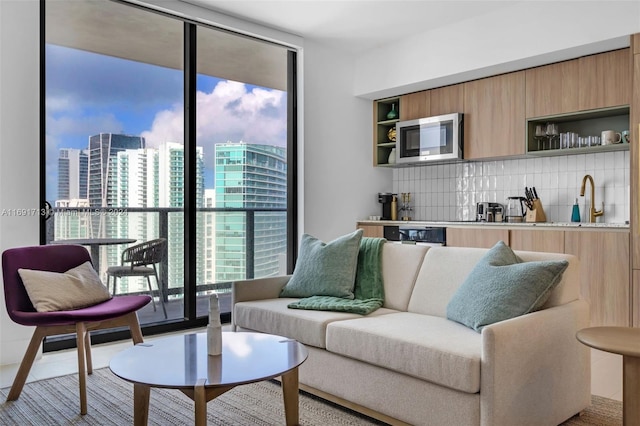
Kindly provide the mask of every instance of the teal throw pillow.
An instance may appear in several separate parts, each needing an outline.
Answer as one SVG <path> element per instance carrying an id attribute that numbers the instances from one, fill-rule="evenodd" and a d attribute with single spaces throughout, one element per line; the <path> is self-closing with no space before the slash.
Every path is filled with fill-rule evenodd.
<path id="1" fill-rule="evenodd" d="M 447 318 L 460 323 L 479 332 L 485 326 L 532 312 L 541 308 L 559 282 L 568 265 L 568 261 L 541 261 L 523 262 L 504 242 L 500 241 L 484 255 L 474 267 L 447 305 Z"/>
<path id="2" fill-rule="evenodd" d="M 280 297 L 291 297 L 330 296 L 350 299 L 354 299 L 354 288 L 358 254 L 363 231 L 360 229 L 352 233 L 342 236 L 328 243 L 325 243 L 310 235 L 304 234 L 301 240 L 297 262 L 292 276 L 281 292 Z"/>

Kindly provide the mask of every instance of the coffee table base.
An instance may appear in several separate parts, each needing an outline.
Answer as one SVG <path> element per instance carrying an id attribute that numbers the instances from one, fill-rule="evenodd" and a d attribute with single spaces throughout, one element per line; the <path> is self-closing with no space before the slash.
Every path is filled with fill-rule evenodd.
<path id="1" fill-rule="evenodd" d="M 206 426 L 207 422 L 207 403 L 234 388 L 235 386 L 206 387 L 206 379 L 199 379 L 193 389 L 180 389 L 184 394 L 194 401 L 195 418 L 194 423 L 197 426 Z M 297 367 L 281 376 L 286 424 L 288 426 L 294 426 L 299 424 L 299 392 L 298 369 Z M 148 420 L 150 390 L 151 386 L 142 384 L 134 383 L 134 426 L 147 426 Z"/>
<path id="2" fill-rule="evenodd" d="M 623 426 L 640 426 L 640 380 L 637 379 L 640 377 L 640 358 L 631 356 L 623 355 Z"/>

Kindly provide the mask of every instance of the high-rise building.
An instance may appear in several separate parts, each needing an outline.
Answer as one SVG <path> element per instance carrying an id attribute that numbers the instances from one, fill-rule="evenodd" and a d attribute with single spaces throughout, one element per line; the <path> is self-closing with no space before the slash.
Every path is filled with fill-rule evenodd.
<path id="1" fill-rule="evenodd" d="M 159 147 L 159 202 L 161 207 L 184 209 L 185 184 L 184 149 L 183 144 L 173 143 L 165 143 Z M 169 258 L 168 277 L 170 286 L 183 286 L 185 273 L 184 268 L 184 255 L 185 251 L 184 240 L 184 211 L 177 211 L 168 213 L 168 254 Z M 204 152 L 202 147 L 196 147 L 196 162 L 195 166 L 196 180 L 196 208 L 202 208 L 204 195 Z M 203 231 L 205 230 L 197 229 L 197 235 L 191 235 L 190 238 L 196 238 L 196 258 L 197 284 L 204 283 Z"/>
<path id="2" fill-rule="evenodd" d="M 110 160 L 112 173 L 109 183 L 110 200 L 119 208 L 148 208 L 157 210 L 146 212 L 132 212 L 107 218 L 107 236 L 126 236 L 142 241 L 158 238 L 164 232 L 160 229 L 166 227 L 168 243 L 167 264 L 167 283 L 170 288 L 184 287 L 184 279 L 184 195 L 185 191 L 184 180 L 184 148 L 182 144 L 174 143 L 164 143 L 157 149 L 129 149 L 120 151 Z M 197 147 L 196 177 L 197 181 L 196 200 L 197 207 L 202 207 L 204 195 L 203 147 Z M 198 283 L 203 282 L 205 272 L 202 267 L 205 261 L 203 256 L 204 246 L 202 235 L 205 230 L 198 230 L 197 240 Z M 119 262 L 119 252 L 110 249 L 107 260 L 112 264 Z M 121 292 L 134 291 L 131 287 L 132 280 L 120 280 Z"/>
<path id="3" fill-rule="evenodd" d="M 204 272 L 204 276 L 206 283 L 215 283 L 215 260 L 216 232 L 215 228 L 216 220 L 216 212 L 201 212 L 198 217 L 198 227 L 204 227 L 204 263 L 205 267 Z M 204 208 L 216 208 L 215 193 L 215 189 L 204 189 Z"/>
<path id="4" fill-rule="evenodd" d="M 88 159 L 88 151 L 84 150 L 68 148 L 62 148 L 59 150 L 58 165 L 58 193 L 57 200 L 87 199 Z"/>
<path id="5" fill-rule="evenodd" d="M 113 206 L 113 200 L 114 194 L 109 191 L 109 182 L 112 177 L 112 164 L 118 152 L 130 149 L 136 149 L 145 148 L 145 140 L 142 136 L 137 136 L 109 133 L 101 133 L 89 137 L 88 178 L 88 194 L 89 202 L 91 207 L 106 207 Z"/>
<path id="6" fill-rule="evenodd" d="M 286 237 L 287 173 L 286 148 L 266 145 L 227 142 L 215 145 L 216 187 L 216 207 L 257 208 L 280 208 L 286 211 L 249 212 L 226 212 L 216 214 L 216 233 L 215 273 L 217 283 L 247 278 L 252 273 L 246 269 L 253 269 L 253 277 L 276 276 L 281 270 L 280 266 L 286 252 Z M 247 248 L 253 240 L 253 252 L 247 252 Z"/>

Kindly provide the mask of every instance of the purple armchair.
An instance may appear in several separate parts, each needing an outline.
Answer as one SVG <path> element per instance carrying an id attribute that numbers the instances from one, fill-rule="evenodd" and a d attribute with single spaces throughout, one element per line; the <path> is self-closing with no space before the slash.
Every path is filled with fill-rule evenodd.
<path id="1" fill-rule="evenodd" d="M 33 306 L 18 272 L 19 268 L 57 272 L 62 273 L 92 259 L 85 247 L 73 245 L 51 245 L 8 249 L 2 255 L 2 266 L 5 300 L 8 314 L 14 322 L 27 326 L 37 326 L 22 361 L 7 398 L 9 402 L 19 397 L 41 343 L 46 336 L 72 333 L 76 332 L 77 344 L 80 401 L 80 414 L 87 414 L 86 374 L 92 374 L 92 367 L 89 331 L 100 329 L 128 326 L 130 330 L 134 344 L 141 343 L 143 339 L 136 311 L 146 305 L 152 299 L 148 296 L 120 296 L 90 307 L 69 311 L 37 312 Z"/>

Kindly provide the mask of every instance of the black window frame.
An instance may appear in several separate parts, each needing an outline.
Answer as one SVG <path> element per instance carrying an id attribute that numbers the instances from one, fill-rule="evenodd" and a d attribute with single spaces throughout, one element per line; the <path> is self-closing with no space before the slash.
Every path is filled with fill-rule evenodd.
<path id="1" fill-rule="evenodd" d="M 241 37 L 260 39 L 224 29 L 121 0 L 108 0 L 131 7 L 137 7 L 152 13 L 157 13 L 182 21 L 184 26 L 183 48 L 184 60 L 183 66 L 184 86 L 184 113 L 185 179 L 186 184 L 184 209 L 185 219 L 184 248 L 185 246 L 184 316 L 182 320 L 170 320 L 158 324 L 140 325 L 145 336 L 206 326 L 208 320 L 207 316 L 196 317 L 196 239 L 190 237 L 196 235 L 196 180 L 195 165 L 197 160 L 196 141 L 196 80 L 197 76 L 196 61 L 196 38 L 198 26 L 228 32 Z M 287 273 L 292 274 L 297 254 L 298 216 L 298 163 L 297 58 L 297 52 L 291 48 L 282 46 L 287 49 L 287 219 Z M 40 163 L 39 196 L 41 205 L 47 205 L 46 194 L 46 20 L 45 12 L 46 0 L 40 0 L 40 23 L 39 118 L 40 127 L 39 154 Z M 91 340 L 93 344 L 129 339 L 131 335 L 129 330 L 111 330 L 91 333 Z M 76 347 L 75 335 L 45 339 L 42 351 L 47 352 Z M 47 244 L 47 217 L 40 217 L 40 245 Z M 231 313 L 221 313 L 221 321 L 228 324 L 231 320 Z"/>

